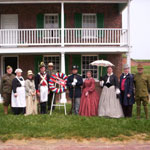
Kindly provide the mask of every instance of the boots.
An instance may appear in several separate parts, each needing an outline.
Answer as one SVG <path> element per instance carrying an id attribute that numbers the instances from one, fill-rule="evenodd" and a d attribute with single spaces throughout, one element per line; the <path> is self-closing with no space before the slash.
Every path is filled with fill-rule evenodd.
<path id="1" fill-rule="evenodd" d="M 139 106 L 137 106 L 137 119 L 140 119 L 141 109 L 141 107 Z"/>
<path id="2" fill-rule="evenodd" d="M 146 119 L 148 119 L 148 106 L 144 106 L 144 108 Z"/>

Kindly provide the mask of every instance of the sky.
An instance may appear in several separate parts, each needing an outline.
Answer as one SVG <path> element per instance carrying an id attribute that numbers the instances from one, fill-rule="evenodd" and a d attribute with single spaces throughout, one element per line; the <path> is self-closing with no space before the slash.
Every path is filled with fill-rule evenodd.
<path id="1" fill-rule="evenodd" d="M 132 0 L 131 5 L 131 20 L 130 18 L 131 24 L 131 47 L 132 45 L 131 52 L 131 58 L 136 59 L 150 59 L 150 0 Z M 123 28 L 127 28 L 127 10 L 126 8 L 123 12 Z"/>

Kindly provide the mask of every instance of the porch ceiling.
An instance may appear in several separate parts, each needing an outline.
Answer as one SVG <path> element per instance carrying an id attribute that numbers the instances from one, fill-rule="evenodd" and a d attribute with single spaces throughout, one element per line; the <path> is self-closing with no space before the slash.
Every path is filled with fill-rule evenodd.
<path id="1" fill-rule="evenodd" d="M 127 0 L 0 0 L 0 4 L 11 4 L 15 3 L 13 4 L 28 3 L 59 3 L 63 2 L 70 3 L 126 3 L 129 1 Z"/>

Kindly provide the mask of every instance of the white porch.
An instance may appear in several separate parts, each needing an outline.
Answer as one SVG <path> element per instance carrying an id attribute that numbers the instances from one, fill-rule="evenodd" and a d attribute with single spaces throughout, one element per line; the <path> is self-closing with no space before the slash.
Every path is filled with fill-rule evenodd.
<path id="1" fill-rule="evenodd" d="M 90 46 L 88 45 L 109 46 L 115 46 L 124 46 L 128 45 L 128 31 L 127 29 L 105 28 L 92 28 L 94 29 L 89 28 L 85 29 L 86 28 L 65 28 L 64 30 L 57 28 L 59 29 L 0 29 L 0 46 L 2 47 L 6 46 L 10 47 L 15 46 L 62 46 L 71 46 L 71 45 L 75 46 L 83 45 Z M 62 36 L 63 32 L 65 34 Z"/>

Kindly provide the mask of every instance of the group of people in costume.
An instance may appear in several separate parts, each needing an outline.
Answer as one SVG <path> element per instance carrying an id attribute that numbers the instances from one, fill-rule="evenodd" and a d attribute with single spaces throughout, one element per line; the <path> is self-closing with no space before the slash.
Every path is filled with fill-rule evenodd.
<path id="1" fill-rule="evenodd" d="M 68 88 L 69 92 L 69 96 L 72 100 L 72 104 L 70 112 L 72 114 L 84 116 L 95 116 L 115 118 L 128 117 L 132 117 L 132 111 L 133 105 L 136 101 L 137 107 L 137 118 L 140 119 L 141 107 L 141 103 L 143 104 L 146 117 L 148 120 L 148 107 L 150 87 L 150 80 L 149 76 L 144 74 L 144 68 L 140 63 L 137 67 L 137 73 L 134 75 L 129 72 L 130 68 L 126 63 L 123 68 L 123 72 L 120 77 L 119 81 L 117 77 L 113 72 L 113 67 L 109 66 L 107 68 L 107 74 L 100 78 L 100 82 L 97 86 L 95 80 L 92 76 L 92 71 L 87 71 L 86 75 L 86 79 L 82 80 L 84 79 L 78 73 L 78 66 L 74 65 L 72 68 L 72 74 L 68 78 L 66 84 Z M 1 84 L 1 93 L 4 100 L 4 111 L 6 115 L 8 112 L 8 107 L 10 104 L 14 114 L 23 114 L 27 115 L 32 114 L 38 114 L 38 109 L 37 105 L 40 104 L 40 114 L 47 114 L 47 107 L 50 111 L 53 94 L 49 87 L 49 81 L 51 76 L 57 72 L 52 68 L 54 67 L 53 63 L 48 63 L 48 69 L 47 71 L 45 65 L 42 61 L 39 67 L 40 69 L 38 74 L 34 76 L 33 72 L 30 69 L 27 73 L 27 77 L 26 81 L 22 76 L 22 70 L 18 68 L 15 70 L 16 76 L 12 75 L 12 67 L 10 66 L 7 67 L 7 73 L 2 77 Z M 100 94 L 99 90 L 96 89 L 99 85 L 102 89 Z M 56 104 L 56 96 L 54 102 Z"/>

